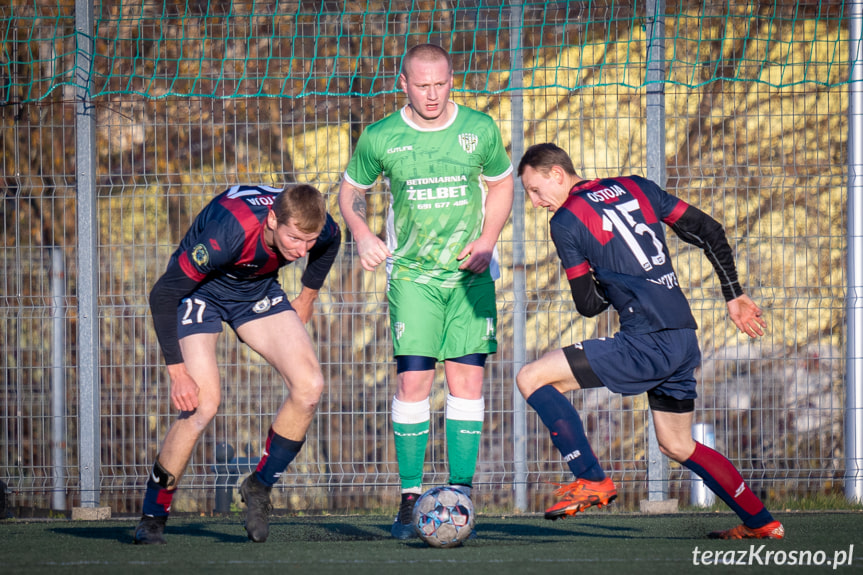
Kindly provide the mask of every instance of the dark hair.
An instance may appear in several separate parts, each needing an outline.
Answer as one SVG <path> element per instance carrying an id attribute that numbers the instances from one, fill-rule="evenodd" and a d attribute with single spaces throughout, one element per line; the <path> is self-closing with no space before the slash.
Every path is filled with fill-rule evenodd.
<path id="1" fill-rule="evenodd" d="M 401 74 L 407 77 L 407 73 L 408 63 L 416 59 L 428 62 L 442 59 L 447 62 L 449 72 L 451 73 L 453 69 L 452 60 L 450 54 L 438 45 L 425 43 L 417 45 L 409 49 L 403 58 L 401 69 Z"/>
<path id="2" fill-rule="evenodd" d="M 297 228 L 304 233 L 316 233 L 321 231 L 326 221 L 326 208 L 323 196 L 317 188 L 306 183 L 287 187 L 276 197 L 273 206 L 278 225 L 287 225 L 292 218 Z"/>
<path id="3" fill-rule="evenodd" d="M 542 143 L 530 146 L 523 155 L 519 163 L 518 170 L 518 177 L 522 176 L 525 168 L 529 166 L 541 173 L 547 175 L 550 170 L 553 166 L 560 166 L 568 175 L 577 175 L 570 156 L 564 150 L 552 143 Z"/>

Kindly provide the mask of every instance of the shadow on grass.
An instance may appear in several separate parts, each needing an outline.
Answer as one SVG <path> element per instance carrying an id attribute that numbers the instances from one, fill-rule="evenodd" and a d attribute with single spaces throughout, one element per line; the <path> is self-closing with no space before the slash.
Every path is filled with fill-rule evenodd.
<path id="1" fill-rule="evenodd" d="M 522 518 L 510 521 L 505 519 L 479 517 L 476 528 L 478 541 L 505 542 L 516 544 L 523 538 L 535 543 L 538 538 L 553 540 L 565 540 L 573 537 L 630 539 L 634 537 L 643 538 L 647 535 L 643 527 L 626 525 L 618 521 L 612 522 L 583 518 L 564 520 L 554 522 L 539 520 L 526 524 Z M 274 520 L 270 527 L 275 531 L 290 532 L 292 537 L 305 541 L 374 541 L 391 539 L 390 531 L 392 523 L 361 520 L 355 521 L 350 517 L 340 518 L 331 517 L 321 518 L 312 518 L 306 517 L 287 520 Z M 406 545 L 416 544 L 420 546 L 426 545 L 417 539 L 404 541 Z"/>
<path id="2" fill-rule="evenodd" d="M 621 526 L 582 522 L 578 524 L 573 522 L 568 525 L 549 526 L 544 525 L 536 526 L 496 520 L 480 520 L 476 527 L 477 536 L 481 540 L 514 542 L 521 538 L 528 538 L 535 543 L 537 537 L 553 539 L 569 538 L 574 536 L 607 538 L 612 537 L 630 538 L 640 533 L 641 529 Z M 315 521 L 301 520 L 291 521 L 290 525 L 273 523 L 271 528 L 287 527 L 306 541 L 328 541 L 332 540 L 353 541 L 391 540 L 390 523 L 360 525 L 351 523 L 349 518 L 342 520 Z M 422 547 L 426 544 L 417 539 L 404 541 L 408 545 L 415 543 Z"/>
<path id="3" fill-rule="evenodd" d="M 675 526 L 669 530 L 659 518 L 646 524 L 643 520 L 624 518 L 571 518 L 554 522 L 521 518 L 479 517 L 476 528 L 477 538 L 470 545 L 530 545 L 566 542 L 575 538 L 592 540 L 673 539 L 687 540 L 699 537 L 705 528 L 704 518 L 692 518 L 678 517 Z M 382 521 L 348 517 L 272 517 L 268 543 L 307 543 L 392 541 L 410 547 L 426 547 L 425 543 L 418 539 L 396 542 L 390 535 L 391 522 L 386 518 Z M 241 520 L 199 520 L 179 518 L 166 526 L 165 535 L 169 543 L 176 538 L 203 542 L 240 544 L 249 542 Z M 110 541 L 132 544 L 135 524 L 76 526 L 59 526 L 51 528 L 54 533 L 81 539 Z"/>
<path id="4" fill-rule="evenodd" d="M 484 535 L 490 532 L 494 532 L 507 537 L 551 537 L 555 538 L 576 536 L 591 537 L 613 537 L 617 536 L 630 538 L 637 533 L 641 533 L 643 529 L 618 525 L 609 525 L 599 522 L 580 520 L 560 520 L 537 525 L 526 525 L 512 522 L 490 521 L 483 521 L 477 525 L 477 532 Z"/>
<path id="5" fill-rule="evenodd" d="M 476 527 L 477 539 L 471 541 L 470 545 L 496 544 L 519 545 L 534 545 L 544 542 L 552 542 L 556 543 L 576 537 L 604 539 L 612 538 L 629 539 L 643 536 L 643 528 L 608 524 L 601 522 L 587 521 L 526 524 L 522 521 L 512 521 L 480 518 Z M 354 541 L 373 541 L 390 540 L 410 548 L 424 548 L 428 546 L 419 539 L 396 541 L 390 535 L 391 523 L 352 524 L 349 517 L 343 520 L 311 521 L 297 520 L 287 528 L 304 541 L 322 541 L 331 540 Z"/>
<path id="6" fill-rule="evenodd" d="M 175 527 L 168 524 L 165 529 L 165 537 L 170 542 L 171 537 L 186 536 L 204 538 L 214 542 L 227 543 L 240 543 L 248 540 L 241 524 L 237 526 L 239 531 L 236 535 L 228 533 L 218 529 L 214 529 L 217 525 L 184 521 Z M 133 544 L 135 526 L 120 525 L 116 526 L 104 526 L 84 527 L 77 525 L 73 527 L 58 527 L 50 530 L 55 533 L 85 539 L 111 541 Z"/>
<path id="7" fill-rule="evenodd" d="M 312 521 L 298 519 L 287 525 L 273 523 L 272 527 L 285 526 L 295 533 L 302 533 L 304 541 L 375 541 L 390 537 L 390 525 L 367 525 L 351 523 L 350 518 L 340 519 L 327 518 L 329 519 Z"/>

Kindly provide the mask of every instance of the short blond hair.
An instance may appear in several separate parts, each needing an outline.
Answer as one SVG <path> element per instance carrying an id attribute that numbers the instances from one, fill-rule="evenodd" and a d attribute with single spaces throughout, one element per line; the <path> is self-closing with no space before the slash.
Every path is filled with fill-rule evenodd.
<path id="1" fill-rule="evenodd" d="M 273 205 L 273 209 L 278 225 L 288 225 L 292 218 L 298 230 L 305 233 L 317 233 L 321 231 L 326 221 L 326 206 L 323 196 L 319 190 L 313 186 L 306 184 L 300 184 L 286 187 L 276 198 Z"/>
<path id="2" fill-rule="evenodd" d="M 438 45 L 425 43 L 417 45 L 409 49 L 403 58 L 401 74 L 408 78 L 408 64 L 416 60 L 420 60 L 426 62 L 431 62 L 439 60 L 443 60 L 447 62 L 449 73 L 453 71 L 452 59 L 449 53 Z"/>

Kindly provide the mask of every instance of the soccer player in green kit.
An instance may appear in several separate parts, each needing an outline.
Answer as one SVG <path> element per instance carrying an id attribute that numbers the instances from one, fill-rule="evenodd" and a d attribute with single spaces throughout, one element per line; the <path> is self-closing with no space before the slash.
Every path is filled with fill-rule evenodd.
<path id="1" fill-rule="evenodd" d="M 422 476 L 430 422 L 429 397 L 436 363 L 443 360 L 447 384 L 446 430 L 450 483 L 470 495 L 478 454 L 484 413 L 483 372 L 487 355 L 496 352 L 496 307 L 494 281 L 499 275 L 495 245 L 511 211 L 513 199 L 513 169 L 497 126 L 488 115 L 456 104 L 448 98 L 454 82 L 451 55 L 436 45 L 424 44 L 413 47 L 404 55 L 399 83 L 409 102 L 401 110 L 367 127 L 360 136 L 338 191 L 341 213 L 355 240 L 361 264 L 367 272 L 387 261 L 389 314 L 397 369 L 397 389 L 391 406 L 402 494 L 399 511 L 392 527 L 392 535 L 400 540 L 415 537 L 411 522 L 413 506 L 422 491 Z M 391 194 L 386 244 L 371 231 L 366 220 L 366 193 L 382 174 Z"/>

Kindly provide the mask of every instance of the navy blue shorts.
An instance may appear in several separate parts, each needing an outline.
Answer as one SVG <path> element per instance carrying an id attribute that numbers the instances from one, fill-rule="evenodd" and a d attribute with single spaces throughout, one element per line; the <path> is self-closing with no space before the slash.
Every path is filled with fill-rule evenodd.
<path id="1" fill-rule="evenodd" d="M 205 292 L 197 291 L 181 301 L 178 307 L 178 337 L 182 338 L 192 334 L 222 332 L 222 322 L 228 323 L 234 331 L 240 326 L 250 321 L 293 309 L 287 296 L 278 283 L 273 282 L 263 298 L 255 302 L 224 300 Z"/>
<path id="2" fill-rule="evenodd" d="M 677 329 L 644 334 L 632 335 L 621 332 L 610 338 L 587 340 L 569 347 L 570 354 L 564 349 L 577 380 L 590 381 L 591 375 L 573 366 L 572 349 L 582 349 L 592 371 L 601 384 L 613 392 L 626 396 L 634 396 L 648 391 L 653 396 L 663 396 L 679 400 L 694 400 L 697 396 L 694 372 L 702 360 L 695 329 Z"/>

